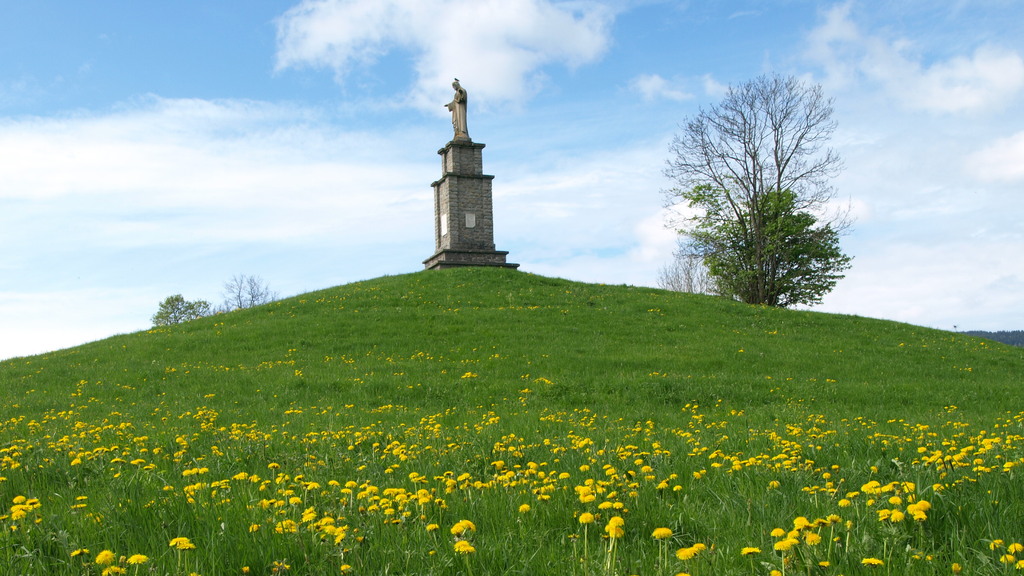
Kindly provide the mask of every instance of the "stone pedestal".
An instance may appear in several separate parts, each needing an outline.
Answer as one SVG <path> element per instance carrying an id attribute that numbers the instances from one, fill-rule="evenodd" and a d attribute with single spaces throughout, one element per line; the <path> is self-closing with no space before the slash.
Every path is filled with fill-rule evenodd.
<path id="1" fill-rule="evenodd" d="M 435 206 L 435 254 L 423 262 L 427 269 L 439 269 L 466 266 L 489 266 L 518 268 L 518 264 L 506 262 L 507 251 L 495 251 L 493 234 L 492 181 L 494 176 L 482 174 L 482 150 L 485 144 L 472 142 L 469 138 L 457 138 L 437 152 L 442 158 L 442 175 L 440 180 L 433 182 Z"/>

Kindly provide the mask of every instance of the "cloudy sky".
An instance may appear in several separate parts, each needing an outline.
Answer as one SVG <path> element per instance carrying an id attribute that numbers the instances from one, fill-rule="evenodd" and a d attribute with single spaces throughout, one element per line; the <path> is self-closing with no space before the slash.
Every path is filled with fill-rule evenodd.
<path id="1" fill-rule="evenodd" d="M 721 99 L 726 87 L 772 71 L 820 84 L 835 101 L 835 146 L 846 167 L 835 183 L 840 198 L 851 205 L 858 221 L 842 243 L 854 266 L 818 310 L 898 320 L 943 329 L 1024 330 L 1024 4 L 1014 0 L 820 2 L 796 0 L 677 1 L 633 0 L 178 0 L 174 2 L 37 0 L 0 5 L 0 358 L 44 352 L 147 327 L 160 301 L 172 294 L 220 303 L 223 283 L 235 274 L 258 275 L 283 296 L 379 276 L 416 271 L 433 252 L 431 183 L 441 175 L 438 151 L 450 138 L 450 78 L 458 76 L 469 93 L 469 133 L 484 144 L 484 172 L 494 175 L 495 243 L 526 271 L 592 282 L 653 285 L 676 244 L 662 208 L 668 143 L 686 118 Z"/>

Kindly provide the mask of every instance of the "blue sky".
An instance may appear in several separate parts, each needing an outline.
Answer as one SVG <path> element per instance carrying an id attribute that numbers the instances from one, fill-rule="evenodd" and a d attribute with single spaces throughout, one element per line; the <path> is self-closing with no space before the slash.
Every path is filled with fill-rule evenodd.
<path id="1" fill-rule="evenodd" d="M 437 150 L 452 137 L 446 104 L 456 75 L 469 93 L 469 135 L 484 144 L 484 171 L 494 175 L 495 241 L 524 271 L 593 282 L 653 285 L 676 244 L 661 203 L 668 144 L 681 121 L 721 99 L 726 87 L 772 71 L 820 84 L 835 101 L 835 146 L 846 166 L 834 185 L 857 219 L 843 245 L 854 266 L 817 310 L 891 319 L 945 329 L 1023 329 L 1024 313 L 1024 5 L 1017 1 L 889 2 L 735 1 L 366 0 L 177 2 L 7 0 L 0 7 L 0 358 L 39 353 L 148 327 L 159 302 L 171 293 L 219 302 L 223 283 L 235 274 L 258 275 L 284 296 L 374 277 L 416 271 L 433 252 L 431 183 L 441 175 Z"/>

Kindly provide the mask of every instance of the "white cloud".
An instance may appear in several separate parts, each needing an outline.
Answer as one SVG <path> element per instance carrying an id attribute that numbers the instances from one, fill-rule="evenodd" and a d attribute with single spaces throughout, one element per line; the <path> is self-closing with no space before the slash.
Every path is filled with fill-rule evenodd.
<path id="1" fill-rule="evenodd" d="M 634 78 L 630 84 L 632 89 L 640 94 L 645 101 L 651 101 L 659 99 L 663 99 L 675 101 L 682 101 L 692 98 L 693 96 L 659 75 L 655 74 L 643 74 Z"/>
<path id="2" fill-rule="evenodd" d="M 1024 181 L 1024 132 L 1019 132 L 1012 136 L 996 140 L 989 145 L 967 157 L 968 170 L 978 178 L 985 181 L 1005 181 L 1009 182 Z"/>
<path id="3" fill-rule="evenodd" d="M 880 85 L 889 95 L 909 108 L 945 113 L 972 111 L 1001 106 L 1024 89 L 1024 59 L 1015 51 L 992 45 L 980 45 L 969 55 L 961 55 L 929 63 L 923 55 L 915 53 L 915 43 L 901 38 L 892 39 L 863 32 L 851 17 L 852 2 L 847 2 L 833 7 L 824 13 L 823 22 L 808 35 L 807 57 L 824 68 L 828 84 L 835 89 L 843 88 L 863 78 Z"/>
<path id="4" fill-rule="evenodd" d="M 278 19 L 278 69 L 308 65 L 333 68 L 340 83 L 354 68 L 371 65 L 390 51 L 403 51 L 411 54 L 417 78 L 408 103 L 433 111 L 449 95 L 451 78 L 459 76 L 473 97 L 484 103 L 521 103 L 536 93 L 544 81 L 543 68 L 551 63 L 574 67 L 597 60 L 608 48 L 613 10 L 597 2 L 553 2 L 549 0 L 305 0 Z"/>
<path id="5" fill-rule="evenodd" d="M 712 75 L 707 74 L 702 77 L 703 88 L 706 95 L 711 97 L 718 98 L 724 97 L 728 91 L 728 86 L 717 81 Z"/>

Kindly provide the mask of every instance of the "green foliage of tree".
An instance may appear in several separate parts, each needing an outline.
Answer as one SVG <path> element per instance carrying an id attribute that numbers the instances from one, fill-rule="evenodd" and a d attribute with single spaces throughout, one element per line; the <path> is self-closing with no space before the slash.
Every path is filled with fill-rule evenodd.
<path id="1" fill-rule="evenodd" d="M 166 326 L 180 323 L 209 315 L 212 309 L 210 303 L 204 300 L 189 301 L 184 299 L 182 295 L 178 294 L 167 297 L 160 305 L 157 312 L 152 318 L 153 326 Z"/>
<path id="2" fill-rule="evenodd" d="M 825 215 L 834 192 L 828 181 L 842 168 L 838 155 L 830 149 L 821 150 L 834 130 L 831 101 L 823 97 L 820 86 L 808 86 L 797 80 L 769 74 L 730 89 L 722 103 L 704 110 L 684 124 L 682 133 L 673 140 L 667 175 L 680 185 L 667 192 L 668 205 L 685 204 L 689 210 L 680 233 L 689 237 L 689 249 L 703 260 L 717 293 L 749 303 L 784 307 L 799 304 L 815 304 L 836 285 L 851 261 L 839 248 L 839 234 L 847 225 L 844 214 Z"/>
<path id="3" fill-rule="evenodd" d="M 766 192 L 753 210 L 759 212 L 752 217 L 761 221 L 757 233 L 742 219 L 733 218 L 727 206 L 720 201 L 722 195 L 709 187 L 699 186 L 686 196 L 692 206 L 700 206 L 706 211 L 690 232 L 692 249 L 702 256 L 718 293 L 734 297 L 744 302 L 784 307 L 799 304 L 812 304 L 820 302 L 822 296 L 830 291 L 842 276 L 839 272 L 847 267 L 850 259 L 840 251 L 838 233 L 828 224 L 819 226 L 816 217 L 808 212 L 796 210 L 796 195 L 790 190 Z"/>

